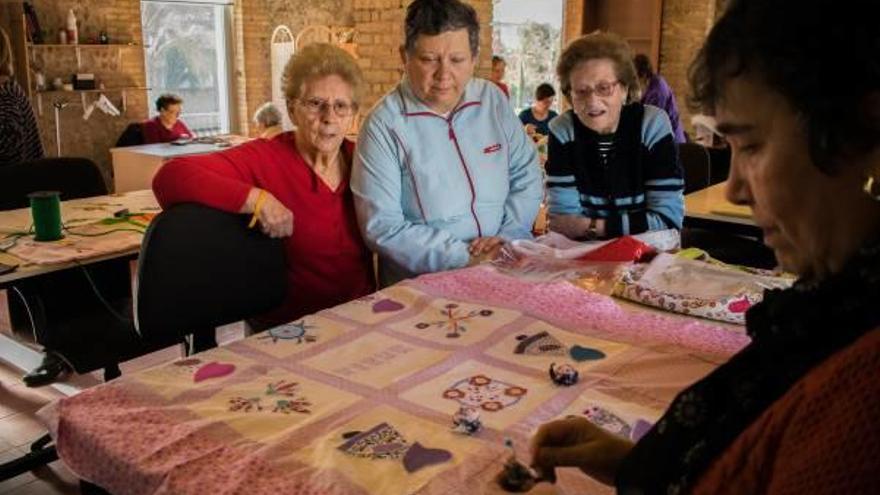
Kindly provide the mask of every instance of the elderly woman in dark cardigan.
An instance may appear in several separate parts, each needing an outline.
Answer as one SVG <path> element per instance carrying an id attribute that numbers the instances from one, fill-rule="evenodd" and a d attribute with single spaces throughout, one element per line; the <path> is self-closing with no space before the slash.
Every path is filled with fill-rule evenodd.
<path id="1" fill-rule="evenodd" d="M 733 0 L 708 37 L 690 73 L 696 101 L 714 114 L 733 151 L 727 194 L 732 202 L 750 206 L 767 243 L 783 266 L 801 276 L 791 289 L 767 291 L 764 301 L 746 314 L 751 344 L 700 381 L 680 393 L 654 428 L 636 444 L 609 434 L 582 418 L 571 418 L 542 425 L 533 440 L 534 464 L 548 471 L 561 466 L 579 467 L 586 474 L 617 487 L 618 493 L 847 494 L 877 493 L 880 482 L 880 264 L 880 64 L 876 48 L 880 45 L 877 2 L 825 0 Z"/>

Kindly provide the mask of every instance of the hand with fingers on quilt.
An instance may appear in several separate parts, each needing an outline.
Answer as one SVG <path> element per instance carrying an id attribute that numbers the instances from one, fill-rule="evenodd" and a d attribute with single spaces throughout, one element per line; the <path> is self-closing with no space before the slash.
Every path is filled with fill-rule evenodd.
<path id="1" fill-rule="evenodd" d="M 556 478 L 551 473 L 558 467 L 576 467 L 592 478 L 609 485 L 613 485 L 618 468 L 634 444 L 628 440 L 608 432 L 582 417 L 572 417 L 543 424 L 532 439 L 531 448 L 533 459 L 533 466 L 547 478 Z"/>
<path id="2" fill-rule="evenodd" d="M 502 249 L 506 244 L 506 240 L 500 237 L 494 236 L 486 236 L 473 239 L 469 245 L 468 249 L 470 256 L 469 265 L 475 265 L 485 261 L 492 261 L 498 256 Z"/>

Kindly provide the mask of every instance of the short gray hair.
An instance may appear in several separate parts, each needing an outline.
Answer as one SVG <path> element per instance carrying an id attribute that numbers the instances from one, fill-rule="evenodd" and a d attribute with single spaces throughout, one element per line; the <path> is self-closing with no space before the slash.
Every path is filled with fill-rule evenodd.
<path id="1" fill-rule="evenodd" d="M 479 50 L 479 24 L 477 14 L 473 7 L 458 0 L 415 0 L 408 6 L 405 21 L 405 51 L 411 54 L 414 49 L 418 37 L 422 35 L 433 36 L 447 32 L 462 29 L 467 29 L 472 56 L 476 57 Z"/>
<path id="2" fill-rule="evenodd" d="M 283 119 L 282 113 L 278 109 L 275 104 L 271 102 L 267 102 L 259 107 L 256 111 L 253 118 L 254 123 L 268 127 L 276 126 L 281 124 Z"/>
<path id="3" fill-rule="evenodd" d="M 315 43 L 306 46 L 291 56 L 285 67 L 282 78 L 283 92 L 288 104 L 298 99 L 305 83 L 312 78 L 336 75 L 340 77 L 351 86 L 353 93 L 353 103 L 359 106 L 365 90 L 365 84 L 362 72 L 355 58 L 340 47 L 326 43 Z"/>

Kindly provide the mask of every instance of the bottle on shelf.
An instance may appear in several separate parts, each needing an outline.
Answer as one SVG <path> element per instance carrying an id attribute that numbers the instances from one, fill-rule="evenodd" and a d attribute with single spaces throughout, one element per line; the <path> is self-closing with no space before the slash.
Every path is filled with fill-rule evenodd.
<path id="1" fill-rule="evenodd" d="M 70 9 L 67 16 L 67 42 L 70 44 L 78 44 L 78 38 L 77 21 L 73 9 Z"/>
<path id="2" fill-rule="evenodd" d="M 67 44 L 67 31 L 63 28 L 58 30 L 58 43 L 61 44 Z"/>

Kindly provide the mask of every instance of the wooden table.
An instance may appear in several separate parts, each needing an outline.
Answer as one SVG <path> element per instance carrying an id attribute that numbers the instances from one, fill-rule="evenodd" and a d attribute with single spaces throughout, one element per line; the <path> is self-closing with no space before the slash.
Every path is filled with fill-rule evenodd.
<path id="1" fill-rule="evenodd" d="M 758 238 L 762 235 L 761 231 L 754 222 L 750 208 L 730 203 L 725 197 L 726 181 L 704 189 L 685 195 L 685 225 L 691 227 L 702 228 L 710 230 L 719 230 L 735 234 Z"/>
<path id="2" fill-rule="evenodd" d="M 158 212 L 160 208 L 151 190 L 143 190 L 126 193 L 64 201 L 61 203 L 62 217 L 65 225 L 80 227 L 95 223 L 105 218 L 112 217 L 115 212 L 125 209 L 132 213 L 139 212 Z M 140 247 L 132 247 L 124 250 L 103 253 L 97 256 L 79 260 L 52 264 L 42 264 L 30 263 L 8 252 L 0 252 L 0 263 L 19 266 L 15 271 L 0 276 L 0 289 L 7 288 L 19 280 L 115 258 L 136 258 Z M 0 331 L 0 359 L 19 369 L 26 370 L 32 369 L 39 365 L 43 354 Z M 3 247 L 9 233 L 29 231 L 32 224 L 30 210 L 26 208 L 16 210 L 0 211 L 0 247 Z M 52 386 L 66 395 L 71 395 L 81 389 L 95 384 L 90 376 L 74 376 L 70 379 Z M 6 311 L 5 298 L 0 298 L 0 304 L 4 304 L 2 311 Z"/>
<path id="3" fill-rule="evenodd" d="M 111 149 L 114 178 L 114 189 L 117 193 L 150 188 L 153 177 L 163 163 L 177 157 L 211 153 L 227 149 L 228 145 L 195 142 L 183 145 L 177 145 L 169 143 L 159 143 Z M 239 136 L 223 136 L 222 138 L 234 146 L 246 142 L 247 138 Z"/>

